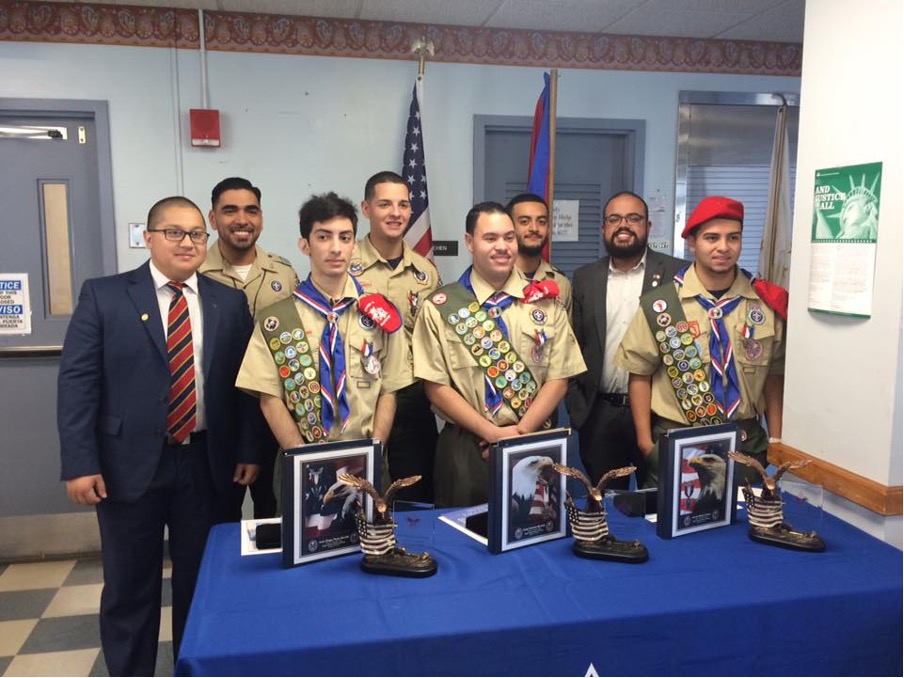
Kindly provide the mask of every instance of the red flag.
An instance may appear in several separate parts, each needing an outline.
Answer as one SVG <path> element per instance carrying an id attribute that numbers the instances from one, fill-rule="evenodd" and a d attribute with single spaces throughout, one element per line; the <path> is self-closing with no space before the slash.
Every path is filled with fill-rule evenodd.
<path id="1" fill-rule="evenodd" d="M 535 108 L 528 174 L 528 191 L 542 197 L 548 204 L 549 198 L 549 187 L 548 183 L 550 162 L 550 75 L 544 72 L 544 86 Z M 543 248 L 542 256 L 544 260 L 549 261 L 550 257 L 549 240 Z M 549 205 L 550 232 L 552 219 L 552 205 Z"/>

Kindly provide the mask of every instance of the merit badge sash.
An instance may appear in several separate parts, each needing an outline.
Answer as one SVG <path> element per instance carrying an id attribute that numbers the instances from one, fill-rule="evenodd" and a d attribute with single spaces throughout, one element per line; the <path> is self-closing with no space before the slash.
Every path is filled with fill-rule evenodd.
<path id="1" fill-rule="evenodd" d="M 268 314 L 258 321 L 279 373 L 279 377 L 285 391 L 284 401 L 299 427 L 302 435 L 308 443 L 325 440 L 329 433 L 321 424 L 321 390 L 310 347 L 300 318 L 295 308 L 293 297 L 289 297 L 271 306 Z"/>
<path id="2" fill-rule="evenodd" d="M 658 345 L 661 360 L 679 405 L 689 424 L 708 425 L 723 423 L 710 382 L 679 299 L 676 287 L 668 283 L 643 294 L 640 305 Z"/>
<path id="3" fill-rule="evenodd" d="M 497 307 L 483 309 L 474 295 L 457 282 L 445 286 L 434 292 L 430 298 L 448 324 L 452 327 L 459 338 L 469 349 L 471 355 L 483 372 L 488 389 L 501 394 L 503 400 L 520 420 L 527 411 L 539 386 L 526 364 L 519 356 L 496 322 L 501 312 Z"/>

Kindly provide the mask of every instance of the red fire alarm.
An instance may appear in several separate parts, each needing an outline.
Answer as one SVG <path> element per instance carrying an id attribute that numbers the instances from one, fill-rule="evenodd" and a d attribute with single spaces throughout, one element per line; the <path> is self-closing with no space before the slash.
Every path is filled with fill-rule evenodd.
<path id="1" fill-rule="evenodd" d="M 191 145 L 194 147 L 220 147 L 221 143 L 220 138 L 220 120 L 219 111 L 215 109 L 190 109 L 190 129 Z"/>

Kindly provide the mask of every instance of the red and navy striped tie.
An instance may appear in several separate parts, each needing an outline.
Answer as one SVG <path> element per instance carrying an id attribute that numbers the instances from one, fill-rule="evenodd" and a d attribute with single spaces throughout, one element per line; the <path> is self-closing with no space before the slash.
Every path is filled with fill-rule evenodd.
<path id="1" fill-rule="evenodd" d="M 184 283 L 170 281 L 166 285 L 174 294 L 170 303 L 168 317 L 167 349 L 171 379 L 167 425 L 167 432 L 177 443 L 181 443 L 190 435 L 196 424 L 196 400 L 195 373 L 191 324 L 188 307 L 183 291 Z"/>

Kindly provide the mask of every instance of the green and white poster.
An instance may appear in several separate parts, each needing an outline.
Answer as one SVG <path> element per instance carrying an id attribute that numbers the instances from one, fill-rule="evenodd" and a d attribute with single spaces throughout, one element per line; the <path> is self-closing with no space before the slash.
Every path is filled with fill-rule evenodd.
<path id="1" fill-rule="evenodd" d="M 815 179 L 808 308 L 812 311 L 866 317 L 871 315 L 880 207 L 882 162 L 859 165 L 816 170 Z"/>

